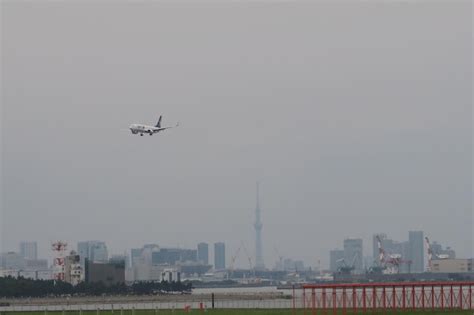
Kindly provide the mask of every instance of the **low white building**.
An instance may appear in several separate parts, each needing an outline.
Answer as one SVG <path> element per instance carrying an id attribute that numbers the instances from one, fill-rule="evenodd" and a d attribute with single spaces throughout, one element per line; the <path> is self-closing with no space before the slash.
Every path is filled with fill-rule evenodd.
<path id="1" fill-rule="evenodd" d="M 436 273 L 453 273 L 472 272 L 474 271 L 473 266 L 474 259 L 438 259 L 436 260 L 432 260 L 432 272 Z"/>
<path id="2" fill-rule="evenodd" d="M 84 274 L 80 258 L 80 256 L 73 251 L 70 255 L 65 258 L 65 264 L 64 268 L 65 272 L 65 276 L 64 281 L 69 283 L 73 285 L 77 285 L 78 284 L 82 281 L 84 280 Z"/>
<path id="3" fill-rule="evenodd" d="M 181 280 L 181 274 L 177 269 L 173 268 L 166 268 L 168 269 L 164 269 L 161 274 L 161 281 L 174 282 L 180 282 Z"/>

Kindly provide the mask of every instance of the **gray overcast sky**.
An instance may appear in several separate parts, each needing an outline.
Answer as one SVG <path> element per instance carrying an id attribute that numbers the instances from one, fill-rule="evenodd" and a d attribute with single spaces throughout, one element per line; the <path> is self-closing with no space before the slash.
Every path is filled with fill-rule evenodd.
<path id="1" fill-rule="evenodd" d="M 383 231 L 395 239 L 406 240 L 410 229 L 422 229 L 433 239 L 456 248 L 459 257 L 473 256 L 472 157 L 472 38 L 470 1 L 381 2 L 377 1 L 317 2 L 194 2 L 126 1 L 10 1 L 2 1 L 2 211 L 0 251 L 16 249 L 21 239 L 38 240 L 44 254 L 53 240 L 105 240 L 114 254 L 152 241 L 164 246 L 194 247 L 199 241 L 226 241 L 229 257 L 243 240 L 252 252 L 254 248 L 255 181 L 261 180 L 265 261 L 270 268 L 276 259 L 275 246 L 282 255 L 304 259 L 307 264 L 327 263 L 329 249 L 342 246 L 344 237 L 363 237 L 366 255 L 371 255 L 371 234 Z M 161 113 L 166 125 L 180 121 L 182 126 L 152 137 L 131 136 L 127 128 L 132 122 L 155 123 Z"/>

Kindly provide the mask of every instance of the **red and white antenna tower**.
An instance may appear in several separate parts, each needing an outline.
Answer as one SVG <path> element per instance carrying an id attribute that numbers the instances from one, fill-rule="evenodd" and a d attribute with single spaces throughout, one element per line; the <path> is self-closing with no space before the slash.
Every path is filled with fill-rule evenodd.
<path id="1" fill-rule="evenodd" d="M 66 254 L 67 244 L 66 242 L 58 241 L 52 244 L 52 249 L 54 253 L 53 270 L 53 278 L 54 280 L 63 281 L 65 280 L 65 258 Z"/>

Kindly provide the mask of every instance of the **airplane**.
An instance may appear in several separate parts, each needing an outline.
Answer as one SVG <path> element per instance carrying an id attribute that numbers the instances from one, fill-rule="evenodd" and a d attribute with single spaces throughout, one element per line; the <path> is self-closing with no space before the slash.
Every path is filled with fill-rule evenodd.
<path id="1" fill-rule="evenodd" d="M 148 133 L 151 136 L 155 133 L 171 128 L 180 126 L 178 122 L 175 126 L 163 127 L 161 127 L 162 116 L 160 116 L 158 121 L 156 125 L 155 126 L 151 126 L 142 124 L 134 124 L 130 125 L 129 129 L 131 130 L 132 134 L 140 134 L 142 137 L 144 133 Z"/>

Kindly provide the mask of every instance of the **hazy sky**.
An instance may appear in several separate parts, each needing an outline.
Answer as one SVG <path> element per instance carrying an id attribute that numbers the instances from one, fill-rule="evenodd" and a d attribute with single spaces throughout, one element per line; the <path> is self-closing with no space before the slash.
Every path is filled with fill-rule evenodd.
<path id="1" fill-rule="evenodd" d="M 307 264 L 328 263 L 328 250 L 341 246 L 345 237 L 363 237 L 366 256 L 372 254 L 371 235 L 383 231 L 393 239 L 407 240 L 409 230 L 423 230 L 431 239 L 455 248 L 459 257 L 473 256 L 472 157 L 472 33 L 470 1 L 350 1 L 344 2 L 274 1 L 187 2 L 157 1 L 9 1 L 2 1 L 2 211 L 0 251 L 15 250 L 20 240 L 37 240 L 45 254 L 51 241 L 59 239 L 75 244 L 79 240 L 97 239 L 106 241 L 112 254 L 153 242 L 163 246 L 195 247 L 198 242 L 226 241 L 228 258 L 243 241 L 254 256 L 255 181 L 261 180 L 264 254 L 266 265 L 272 267 L 277 256 L 275 246 L 283 256 L 304 259 Z M 182 126 L 151 137 L 130 135 L 128 125 L 139 122 L 154 124 L 162 113 L 164 125 L 180 122 Z M 246 266 L 247 258 L 241 257 L 238 264 Z"/>

